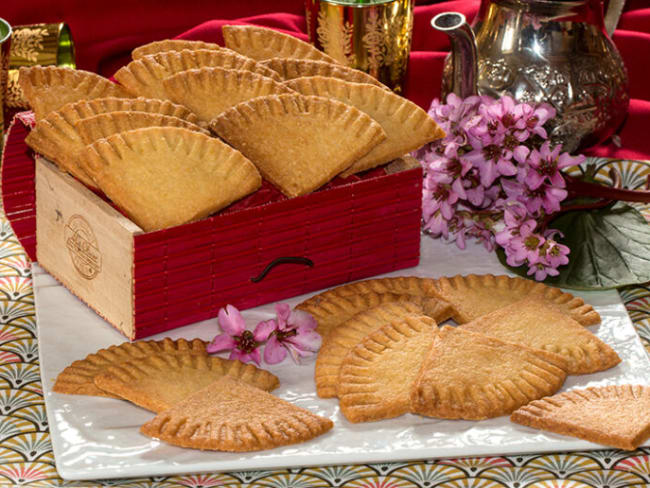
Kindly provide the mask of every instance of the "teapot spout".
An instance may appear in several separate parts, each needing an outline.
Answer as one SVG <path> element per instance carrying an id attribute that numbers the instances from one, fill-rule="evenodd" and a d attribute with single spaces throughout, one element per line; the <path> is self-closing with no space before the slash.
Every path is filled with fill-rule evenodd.
<path id="1" fill-rule="evenodd" d="M 462 98 L 478 94 L 477 85 L 477 48 L 475 36 L 464 15 L 458 12 L 444 12 L 435 16 L 431 21 L 432 27 L 448 35 L 451 42 L 451 73 L 443 74 L 443 98 L 450 92 Z"/>

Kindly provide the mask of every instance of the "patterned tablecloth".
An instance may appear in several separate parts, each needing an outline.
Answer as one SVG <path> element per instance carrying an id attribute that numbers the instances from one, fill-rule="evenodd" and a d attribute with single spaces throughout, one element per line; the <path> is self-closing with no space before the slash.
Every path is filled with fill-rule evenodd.
<path id="1" fill-rule="evenodd" d="M 0 486 L 73 487 L 107 486 L 168 488 L 177 487 L 236 487 L 240 486 L 282 488 L 330 487 L 361 488 L 396 488 L 407 487 L 430 488 L 498 488 L 554 487 L 559 488 L 650 486 L 650 448 L 641 448 L 634 452 L 607 449 L 598 451 L 515 456 L 415 461 L 402 463 L 343 466 L 176 476 L 145 479 L 84 482 L 64 481 L 57 476 L 50 440 L 40 378 L 34 300 L 31 277 L 30 264 L 4 216 L 0 216 Z M 646 349 L 650 352 L 650 286 L 623 288 L 620 293 Z M 624 184 L 633 188 L 641 186 L 650 172 L 650 162 L 603 162 L 603 176 L 607 165 L 615 164 L 622 171 Z M 650 220 L 650 207 L 642 207 L 643 214 Z"/>

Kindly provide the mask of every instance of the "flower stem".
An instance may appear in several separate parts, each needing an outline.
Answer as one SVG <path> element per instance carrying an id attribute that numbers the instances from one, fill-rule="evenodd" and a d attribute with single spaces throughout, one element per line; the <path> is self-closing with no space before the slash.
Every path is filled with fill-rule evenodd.
<path id="1" fill-rule="evenodd" d="M 633 202 L 650 203 L 650 190 L 646 189 L 642 189 L 634 190 L 608 186 L 594 183 L 589 183 L 569 175 L 563 175 L 566 182 L 566 188 L 569 193 L 569 198 L 582 197 L 589 197 L 610 200 L 608 201 L 619 200 Z M 586 207 L 590 209 L 595 207 Z"/>

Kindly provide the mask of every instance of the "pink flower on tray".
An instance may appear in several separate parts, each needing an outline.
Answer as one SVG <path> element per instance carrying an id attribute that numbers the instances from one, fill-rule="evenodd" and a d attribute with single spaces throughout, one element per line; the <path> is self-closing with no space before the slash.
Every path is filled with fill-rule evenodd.
<path id="1" fill-rule="evenodd" d="M 289 353 L 294 361 L 298 363 L 300 358 L 313 355 L 321 347 L 321 337 L 315 330 L 317 324 L 315 320 L 309 313 L 299 310 L 291 310 L 288 304 L 278 302 L 276 306 L 277 320 L 270 320 L 266 322 L 274 329 L 267 342 L 264 352 L 264 361 L 270 364 L 282 362 Z"/>
<path id="2" fill-rule="evenodd" d="M 209 353 L 221 352 L 229 350 L 231 351 L 229 359 L 235 359 L 245 362 L 252 360 L 259 366 L 261 358 L 260 349 L 273 330 L 273 325 L 266 322 L 260 322 L 253 331 L 247 330 L 245 322 L 238 309 L 230 304 L 224 309 L 219 310 L 218 320 L 223 333 L 215 337 L 211 343 L 206 348 Z"/>

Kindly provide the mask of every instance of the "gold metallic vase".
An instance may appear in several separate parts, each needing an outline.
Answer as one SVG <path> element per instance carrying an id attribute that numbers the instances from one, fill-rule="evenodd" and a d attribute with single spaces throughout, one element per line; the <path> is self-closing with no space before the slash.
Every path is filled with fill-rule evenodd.
<path id="1" fill-rule="evenodd" d="M 40 65 L 45 66 L 52 65 L 76 68 L 74 45 L 69 28 L 65 23 L 54 23 L 52 24 L 38 24 L 14 26 L 11 42 L 9 65 L 9 73 L 7 105 L 13 108 L 27 108 L 27 103 L 18 84 L 18 69 L 22 66 Z"/>
<path id="2" fill-rule="evenodd" d="M 398 93 L 402 92 L 409 57 L 413 24 L 413 0 L 306 0 L 306 21 L 311 42 L 342 64 L 365 71 Z"/>

